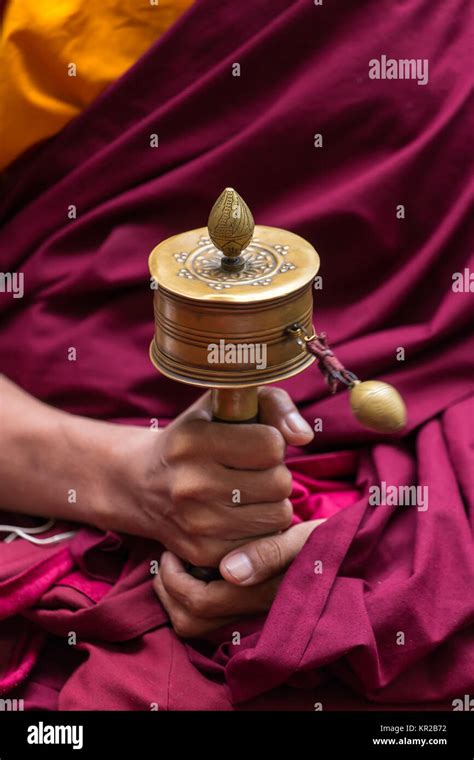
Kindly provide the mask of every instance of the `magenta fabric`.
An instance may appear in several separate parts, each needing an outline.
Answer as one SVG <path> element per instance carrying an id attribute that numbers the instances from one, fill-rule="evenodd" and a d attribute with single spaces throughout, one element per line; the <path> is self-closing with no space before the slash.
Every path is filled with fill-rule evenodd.
<path id="1" fill-rule="evenodd" d="M 11 617 L 22 612 L 37 603 L 52 584 L 66 573 L 72 566 L 72 560 L 67 549 L 62 549 L 52 556 L 47 558 L 17 575 L 11 576 L 4 582 L 0 584 L 0 620 Z"/>
<path id="2" fill-rule="evenodd" d="M 180 642 L 150 587 L 149 563 L 161 550 L 148 542 L 82 529 L 69 544 L 73 564 L 31 600 L 31 606 L 0 624 L 2 641 L 11 641 L 12 630 L 26 631 L 25 656 L 10 654 L 2 674 L 25 666 L 15 692 L 35 707 L 148 709 L 154 701 L 163 709 L 302 709 L 397 707 L 450 709 L 451 700 L 471 691 L 474 683 L 473 432 L 471 293 L 452 290 L 452 275 L 471 266 L 468 217 L 472 177 L 465 150 L 471 132 L 468 3 L 463 0 L 435 4 L 427 0 L 348 2 L 318 6 L 306 1 L 261 0 L 247 5 L 200 0 L 133 68 L 57 136 L 18 161 L 5 178 L 0 245 L 2 270 L 25 273 L 25 298 L 0 294 L 2 371 L 46 403 L 94 417 L 148 425 L 151 416 L 166 424 L 197 395 L 156 374 L 146 352 L 152 332 L 152 306 L 146 255 L 163 237 L 204 224 L 214 200 L 225 185 L 234 185 L 250 205 L 258 222 L 292 229 L 314 243 L 322 258 L 323 289 L 315 292 L 315 326 L 326 330 L 343 363 L 361 377 L 388 380 L 402 392 L 408 404 L 408 429 L 395 440 L 366 431 L 351 417 L 346 393 L 330 397 L 315 369 L 284 383 L 309 421 L 321 418 L 324 426 L 307 449 L 288 452 L 295 479 L 294 504 L 300 519 L 330 517 L 313 534 L 289 570 L 268 616 L 238 623 L 242 644 L 232 645 L 232 631 L 220 630 L 204 642 Z M 368 61 L 382 56 L 429 59 L 429 82 L 368 79 Z M 370 505 L 369 487 L 382 484 L 428 486 L 429 508 Z M 13 550 L 23 553 L 12 576 L 30 567 L 32 585 L 38 563 L 59 551 L 0 544 L 0 559 Z M 79 636 L 75 648 L 65 641 L 71 629 Z M 77 349 L 77 362 L 66 361 L 69 346 Z M 67 219 L 70 204 L 77 206 L 77 220 Z M 153 133 L 159 134 L 159 148 L 148 147 Z M 234 62 L 241 63 L 241 77 L 231 76 Z M 323 148 L 313 147 L 316 133 L 323 135 Z M 405 219 L 396 218 L 399 204 L 405 206 Z M 31 636 L 38 634 L 42 642 L 34 650 Z M 314 562 L 321 561 L 324 573 L 314 573 Z"/>
<path id="3" fill-rule="evenodd" d="M 113 694 L 122 675 L 104 644 L 119 642 L 118 656 L 122 660 L 128 651 L 121 648 L 124 643 L 135 639 L 169 621 L 150 586 L 150 561 L 160 559 L 161 547 L 150 542 L 121 538 L 112 532 L 104 535 L 93 529 L 83 528 L 62 548 L 32 546 L 22 539 L 0 547 L 3 561 L 0 577 L 0 619 L 9 618 L 0 665 L 0 692 L 8 693 L 16 686 L 29 708 L 53 709 L 59 705 L 65 709 L 108 709 L 117 703 Z M 293 461 L 295 522 L 328 517 L 354 502 L 360 493 L 348 481 L 355 471 L 356 458 L 352 452 L 338 452 Z M 75 678 L 70 680 L 71 656 L 56 645 L 56 662 L 54 666 L 56 688 L 44 694 L 44 679 L 51 679 L 48 656 L 45 664 L 43 651 L 48 645 L 46 631 L 65 641 L 72 631 L 78 639 L 76 651 L 89 653 L 83 682 L 81 669 L 76 683 L 85 690 L 78 697 Z M 163 706 L 179 701 L 171 689 L 150 694 L 147 700 L 140 669 L 156 668 L 153 637 L 152 650 L 139 658 L 142 662 L 137 675 L 135 661 L 128 666 L 135 675 L 126 681 L 134 685 L 121 707 L 149 710 L 149 703 L 157 701 Z M 165 669 L 171 665 L 170 657 L 174 633 L 159 633 L 159 645 L 168 653 L 160 658 Z M 223 687 L 219 699 L 213 697 L 211 707 L 230 708 L 230 700 Z M 89 682 L 97 677 L 89 672 L 90 664 L 97 662 L 100 685 L 90 695 Z M 40 680 L 24 683 L 35 664 Z M 250 633 L 260 623 L 249 619 L 244 626 Z M 199 688 L 195 694 L 196 707 L 203 703 Z M 57 526 L 42 536 L 47 537 L 63 529 Z M 99 633 L 101 641 L 99 648 L 92 643 Z M 304 473 L 308 467 L 315 474 L 309 479 Z M 12 633 L 21 634 L 19 642 L 13 642 Z M 181 704 L 181 708 L 191 709 L 191 704 Z M 111 671 L 104 681 L 104 669 Z M 211 660 L 204 668 L 215 667 Z M 163 683 L 168 684 L 168 675 Z"/>

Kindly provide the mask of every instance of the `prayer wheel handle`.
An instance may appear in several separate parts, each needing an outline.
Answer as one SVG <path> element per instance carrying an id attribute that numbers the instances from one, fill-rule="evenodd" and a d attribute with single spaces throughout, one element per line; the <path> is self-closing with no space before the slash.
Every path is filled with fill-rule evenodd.
<path id="1" fill-rule="evenodd" d="M 246 387 L 246 388 L 212 389 L 211 394 L 211 404 L 213 420 L 219 422 L 242 424 L 258 422 L 258 387 Z M 196 579 L 208 582 L 214 580 L 218 580 L 221 576 L 217 568 L 211 567 L 200 567 L 188 565 L 188 572 Z"/>

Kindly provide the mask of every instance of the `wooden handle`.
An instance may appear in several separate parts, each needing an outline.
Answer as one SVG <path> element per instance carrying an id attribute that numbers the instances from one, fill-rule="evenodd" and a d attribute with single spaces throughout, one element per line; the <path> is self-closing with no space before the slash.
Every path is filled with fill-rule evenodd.
<path id="1" fill-rule="evenodd" d="M 211 395 L 211 407 L 214 420 L 223 422 L 244 423 L 256 422 L 258 415 L 258 387 L 250 387 L 248 388 L 213 389 Z"/>
<path id="2" fill-rule="evenodd" d="M 255 387 L 232 389 L 213 389 L 211 396 L 211 404 L 213 419 L 221 422 L 242 424 L 254 422 L 258 421 L 258 389 Z M 207 582 L 214 580 L 218 580 L 221 576 L 217 568 L 209 567 L 198 567 L 190 565 L 187 570 L 191 575 L 199 580 Z"/>

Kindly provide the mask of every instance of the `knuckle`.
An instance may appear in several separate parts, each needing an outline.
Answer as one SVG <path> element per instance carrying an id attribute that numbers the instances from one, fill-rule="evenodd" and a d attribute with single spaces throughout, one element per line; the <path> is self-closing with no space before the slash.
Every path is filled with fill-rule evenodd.
<path id="1" fill-rule="evenodd" d="M 227 434 L 225 426 L 214 420 L 209 426 L 208 435 L 206 441 L 206 445 L 211 455 L 214 456 L 220 451 L 223 444 L 227 442 Z"/>
<path id="2" fill-rule="evenodd" d="M 256 547 L 256 553 L 261 564 L 266 567 L 279 568 L 283 565 L 283 557 L 279 543 L 273 537 L 268 537 L 257 542 Z"/>
<path id="3" fill-rule="evenodd" d="M 186 611 L 182 610 L 175 610 L 171 616 L 171 621 L 174 629 L 177 635 L 182 638 L 186 638 L 192 636 L 194 633 L 194 627 L 192 619 Z"/>
<path id="4" fill-rule="evenodd" d="M 203 512 L 203 510 L 196 506 L 192 509 L 187 510 L 180 518 L 181 528 L 186 532 L 194 536 L 212 536 L 214 532 L 214 527 L 211 522 L 207 513 Z"/>
<path id="5" fill-rule="evenodd" d="M 205 538 L 211 539 L 215 537 L 218 533 L 218 527 L 210 522 L 205 516 L 201 516 L 195 523 L 194 528 L 194 534 Z"/>
<path id="6" fill-rule="evenodd" d="M 268 504 L 260 512 L 257 517 L 247 521 L 244 526 L 246 530 L 246 534 L 250 536 L 256 536 L 283 530 L 289 527 L 291 523 L 293 515 L 293 509 L 290 501 L 286 499 L 285 500 Z M 237 540 L 242 534 L 242 523 L 236 530 L 233 535 Z"/>
<path id="7" fill-rule="evenodd" d="M 174 504 L 178 506 L 188 505 L 194 503 L 198 506 L 213 501 L 215 497 L 215 493 L 210 474 L 202 472 L 202 467 L 189 465 L 180 467 L 177 471 L 170 488 L 170 495 Z"/>
<path id="8" fill-rule="evenodd" d="M 166 448 L 166 461 L 171 464 L 179 463 L 189 456 L 190 448 L 190 439 L 185 430 L 181 429 L 177 429 L 175 430 L 169 431 Z"/>
<path id="9" fill-rule="evenodd" d="M 277 402 L 285 402 L 290 400 L 290 396 L 284 389 L 270 386 L 269 389 L 270 393 L 268 394 L 272 401 Z"/>
<path id="10" fill-rule="evenodd" d="M 259 390 L 259 394 L 261 398 L 268 402 L 277 404 L 279 400 L 280 401 L 286 401 L 289 397 L 288 393 L 283 389 L 272 386 L 262 386 Z"/>
<path id="11" fill-rule="evenodd" d="M 282 504 L 281 508 L 278 513 L 278 530 L 284 530 L 289 527 L 292 521 L 293 515 L 293 507 L 289 499 L 285 499 Z"/>
<path id="12" fill-rule="evenodd" d="M 195 499 L 195 489 L 189 480 L 179 479 L 171 486 L 171 498 L 174 504 L 178 506 L 181 506 Z"/>
<path id="13" fill-rule="evenodd" d="M 220 559 L 212 549 L 212 545 L 207 541 L 200 540 L 195 538 L 192 542 L 188 542 L 182 553 L 184 559 L 193 565 L 198 567 L 217 566 Z"/>
<path id="14" fill-rule="evenodd" d="M 165 456 L 166 461 L 170 464 L 175 464 L 194 459 L 203 451 L 203 442 L 206 430 L 203 425 L 203 420 L 191 420 L 167 431 L 167 440 Z"/>
<path id="15" fill-rule="evenodd" d="M 292 489 L 292 475 L 288 468 L 284 465 L 279 465 L 275 470 L 272 476 L 273 483 L 278 495 L 278 498 L 285 499 L 291 495 Z"/>
<path id="16" fill-rule="evenodd" d="M 264 439 L 263 443 L 270 462 L 276 465 L 283 461 L 285 453 L 285 442 L 283 437 L 279 431 L 275 428 L 270 426 L 265 426 L 263 435 Z"/>
<path id="17" fill-rule="evenodd" d="M 193 594 L 185 597 L 182 601 L 188 613 L 192 616 L 198 617 L 202 616 L 206 609 L 206 604 L 204 596 L 201 592 L 194 592 Z"/>

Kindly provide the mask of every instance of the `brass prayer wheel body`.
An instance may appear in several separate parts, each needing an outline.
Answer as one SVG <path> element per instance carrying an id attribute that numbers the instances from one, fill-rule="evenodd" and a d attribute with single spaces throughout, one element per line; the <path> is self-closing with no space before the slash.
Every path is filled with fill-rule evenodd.
<path id="1" fill-rule="evenodd" d="M 252 214 L 246 203 L 233 188 L 226 188 L 217 199 L 211 211 L 207 226 L 170 237 L 155 247 L 148 258 L 154 290 L 155 333 L 150 348 L 150 356 L 155 367 L 168 377 L 189 384 L 213 389 L 212 404 L 215 419 L 235 422 L 255 419 L 258 411 L 257 389 L 259 385 L 281 381 L 304 370 L 318 358 L 319 367 L 350 387 L 352 410 L 361 423 L 378 432 L 393 433 L 403 428 L 406 422 L 406 410 L 402 398 L 393 387 L 379 381 L 361 382 L 337 361 L 332 352 L 314 333 L 312 318 L 313 306 L 313 281 L 319 269 L 319 256 L 311 244 L 299 236 L 286 230 L 267 226 L 255 226 Z"/>
<path id="2" fill-rule="evenodd" d="M 315 360 L 287 331 L 295 323 L 301 325 L 310 336 L 313 332 L 312 317 L 313 302 L 312 295 L 314 278 L 319 268 L 319 255 L 304 238 L 285 230 L 266 226 L 256 226 L 251 241 L 235 260 L 237 266 L 222 267 L 222 254 L 214 244 L 206 227 L 186 232 L 167 239 L 155 247 L 148 258 L 154 288 L 155 335 L 149 351 L 154 366 L 170 378 L 190 384 L 219 389 L 248 388 L 285 379 L 305 369 Z"/>

